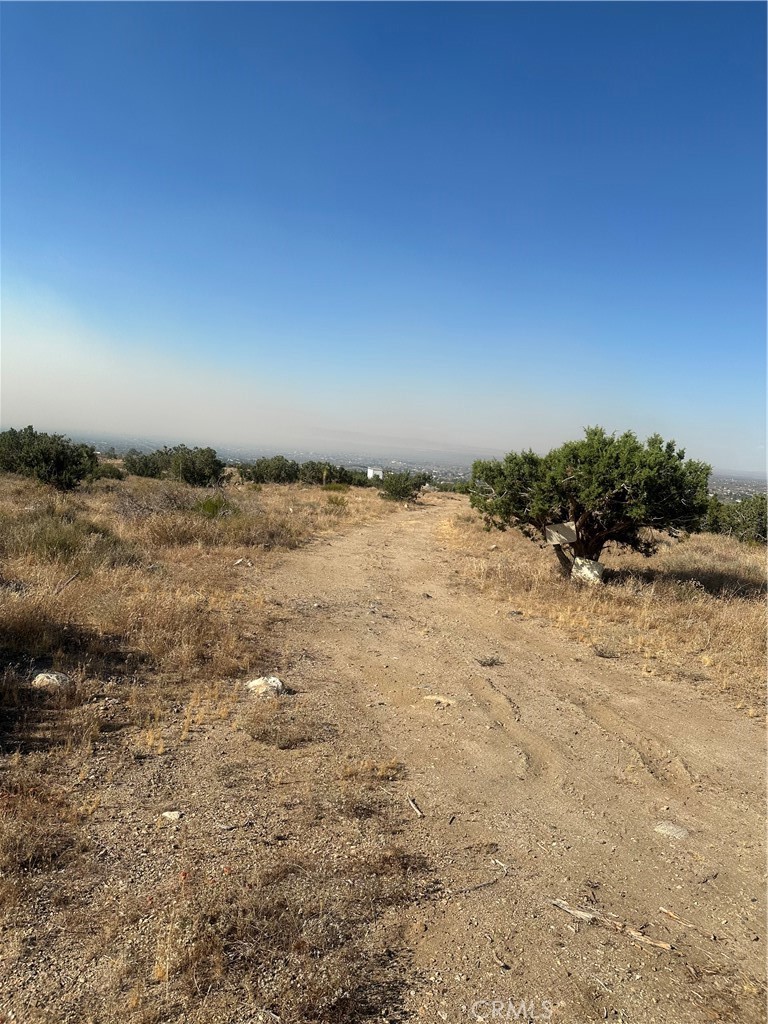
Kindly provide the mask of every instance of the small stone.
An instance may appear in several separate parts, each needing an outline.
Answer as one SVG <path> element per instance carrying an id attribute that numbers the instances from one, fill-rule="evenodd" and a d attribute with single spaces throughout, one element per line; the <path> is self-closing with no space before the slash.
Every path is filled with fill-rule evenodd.
<path id="1" fill-rule="evenodd" d="M 74 688 L 74 684 L 68 675 L 63 673 L 55 672 L 44 672 L 37 675 L 33 680 L 31 684 L 33 688 L 53 693 L 71 692 Z"/>
<path id="2" fill-rule="evenodd" d="M 688 837 L 689 833 L 685 827 L 670 821 L 662 821 L 657 824 L 654 829 L 656 832 L 675 839 L 684 839 Z"/>
<path id="3" fill-rule="evenodd" d="M 245 683 L 245 689 L 253 696 L 271 698 L 279 697 L 286 693 L 286 688 L 280 679 L 274 676 L 256 678 Z"/>
<path id="4" fill-rule="evenodd" d="M 179 821 L 182 816 L 182 812 L 177 810 L 170 811 L 162 812 L 162 817 L 167 820 L 174 822 Z"/>

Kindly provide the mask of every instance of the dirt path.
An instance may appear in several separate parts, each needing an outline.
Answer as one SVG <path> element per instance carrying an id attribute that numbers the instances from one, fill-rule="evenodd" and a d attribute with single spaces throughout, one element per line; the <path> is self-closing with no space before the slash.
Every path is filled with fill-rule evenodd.
<path id="1" fill-rule="evenodd" d="M 366 989 L 381 1021 L 551 1020 L 571 1024 L 605 1020 L 639 1024 L 765 1021 L 764 734 L 758 723 L 678 683 L 639 676 L 564 639 L 548 624 L 516 615 L 509 606 L 472 592 L 458 574 L 444 528 L 465 499 L 431 494 L 416 508 L 394 510 L 369 524 L 256 563 L 224 561 L 215 547 L 195 554 L 197 579 L 222 574 L 253 619 L 246 634 L 261 646 L 267 620 L 275 670 L 296 693 L 271 707 L 311 726 L 310 740 L 282 746 L 252 738 L 247 716 L 271 710 L 243 694 L 242 680 L 210 680 L 210 688 L 178 682 L 172 706 L 142 727 L 126 724 L 97 738 L 79 773 L 65 772 L 58 784 L 79 812 L 85 853 L 42 880 L 32 903 L 20 902 L 0 944 L 0 1020 L 39 1024 L 259 1024 L 281 1019 L 265 1006 L 290 1005 L 295 991 L 325 971 L 322 993 Z M 302 935 L 314 909 L 341 937 L 320 965 Z M 349 770 L 368 757 L 376 764 L 401 762 L 407 775 L 350 782 Z M 219 958 L 208 934 L 222 935 L 227 914 L 252 921 L 244 942 L 232 940 Z M 425 863 L 432 873 L 406 867 L 406 896 L 392 899 L 399 864 Z M 104 707 L 124 722 L 125 691 L 116 682 Z M 325 975 L 333 960 L 349 967 L 340 988 Z M 553 905 L 553 899 L 598 918 L 588 923 Z M 272 976 L 264 963 L 281 983 L 282 1003 L 268 1001 Z M 316 1019 L 300 1008 L 283 1019 Z"/>
<path id="2" fill-rule="evenodd" d="M 418 1020 L 533 1019 L 668 1022 L 765 1020 L 762 984 L 765 953 L 763 732 L 755 723 L 682 687 L 654 678 L 638 678 L 562 639 L 554 629 L 509 613 L 506 607 L 461 588 L 440 525 L 459 508 L 454 497 L 431 496 L 426 502 L 351 533 L 286 556 L 266 583 L 267 597 L 281 621 L 275 637 L 296 688 L 315 692 L 349 740 L 389 754 L 407 765 L 409 793 L 425 816 L 414 816 L 408 840 L 427 855 L 442 881 L 443 896 L 412 911 L 408 935 L 415 948 L 415 978 L 408 1008 Z M 674 948 L 670 951 L 648 945 L 604 922 L 586 924 L 551 905 L 552 898 L 599 912 Z"/>

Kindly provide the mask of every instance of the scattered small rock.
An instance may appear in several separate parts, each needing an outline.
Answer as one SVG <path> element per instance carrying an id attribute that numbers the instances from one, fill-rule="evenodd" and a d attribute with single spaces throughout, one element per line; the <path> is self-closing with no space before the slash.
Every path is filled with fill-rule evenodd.
<path id="1" fill-rule="evenodd" d="M 287 692 L 285 687 L 281 680 L 274 676 L 256 678 L 245 683 L 245 689 L 253 696 L 271 698 L 282 696 Z"/>
<path id="2" fill-rule="evenodd" d="M 51 693 L 58 693 L 69 692 L 74 689 L 74 683 L 67 674 L 56 672 L 44 672 L 37 675 L 33 680 L 31 685 L 35 689 L 42 690 Z"/>

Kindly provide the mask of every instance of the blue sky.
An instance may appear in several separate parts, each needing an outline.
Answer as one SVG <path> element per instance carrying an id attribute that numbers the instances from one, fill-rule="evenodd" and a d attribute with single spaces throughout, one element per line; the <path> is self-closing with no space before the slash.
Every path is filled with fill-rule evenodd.
<path id="1" fill-rule="evenodd" d="M 765 325 L 765 5 L 754 3 L 2 4 L 2 423 L 71 431 L 99 430 L 198 442 L 317 447 L 343 444 L 545 450 L 593 425 L 665 434 L 721 468 L 756 470 L 764 465 Z"/>

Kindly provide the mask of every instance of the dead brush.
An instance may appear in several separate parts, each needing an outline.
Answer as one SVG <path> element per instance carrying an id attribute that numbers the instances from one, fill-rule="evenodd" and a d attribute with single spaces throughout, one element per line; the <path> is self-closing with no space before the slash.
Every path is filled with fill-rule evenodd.
<path id="1" fill-rule="evenodd" d="M 49 502 L 40 507 L 33 507 L 15 515 L 0 511 L 0 555 L 10 558 L 21 555 L 69 566 L 80 574 L 89 574 L 97 568 L 139 563 L 142 555 L 134 546 L 119 538 L 106 527 L 77 514 L 73 507 L 62 502 Z"/>
<path id="2" fill-rule="evenodd" d="M 392 803 L 392 799 L 381 786 L 377 786 L 369 782 L 344 782 L 335 788 L 323 805 L 325 815 L 337 816 L 349 820 L 365 820 L 375 818 L 383 814 Z"/>
<path id="3" fill-rule="evenodd" d="M 84 841 L 79 827 L 77 814 L 64 796 L 55 792 L 41 777 L 32 774 L 18 758 L 0 773 L 0 874 L 19 878 L 60 865 L 65 859 L 83 849 Z"/>
<path id="4" fill-rule="evenodd" d="M 398 781 L 404 778 L 406 773 L 405 765 L 395 760 L 380 761 L 373 759 L 368 758 L 347 765 L 340 771 L 341 778 L 345 780 L 362 780 L 386 782 Z"/>
<path id="5" fill-rule="evenodd" d="M 92 689 L 87 683 L 79 682 L 73 690 L 58 694 L 52 694 L 29 688 L 30 673 L 7 667 L 0 677 L 0 742 L 6 750 L 49 751 L 53 758 L 75 751 L 85 754 L 102 731 L 104 725 L 95 706 L 89 702 Z"/>
<path id="6" fill-rule="evenodd" d="M 254 703 L 240 718 L 239 727 L 258 742 L 283 750 L 293 749 L 324 740 L 330 733 L 329 728 L 313 721 L 299 708 L 290 705 L 285 698 L 257 698 Z"/>

